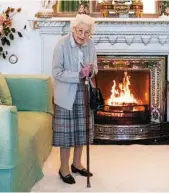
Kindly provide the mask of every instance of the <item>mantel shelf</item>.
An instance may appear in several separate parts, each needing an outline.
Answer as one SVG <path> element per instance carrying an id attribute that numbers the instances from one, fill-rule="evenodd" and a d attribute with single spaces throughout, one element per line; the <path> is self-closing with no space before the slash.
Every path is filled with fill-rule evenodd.
<path id="1" fill-rule="evenodd" d="M 160 17 L 158 18 L 93 18 L 95 19 L 96 27 L 95 34 L 101 34 L 99 35 L 107 34 L 114 35 L 112 34 L 121 35 L 139 35 L 137 34 L 146 35 L 159 35 L 157 36 L 164 35 L 169 35 L 169 17 Z M 33 24 L 33 28 L 36 29 L 40 29 L 40 33 L 42 34 L 47 33 L 58 34 L 63 35 L 70 32 L 70 24 L 74 17 L 55 17 L 51 18 L 34 18 L 28 21 Z"/>
<path id="2" fill-rule="evenodd" d="M 94 18 L 94 19 L 96 23 L 104 22 L 107 23 L 105 22 L 119 23 L 117 22 L 124 23 L 169 23 L 169 16 L 163 16 L 165 17 L 153 18 Z M 73 17 L 53 17 L 51 18 L 34 18 L 29 20 L 29 21 L 42 22 L 69 22 L 73 20 L 75 18 Z"/>

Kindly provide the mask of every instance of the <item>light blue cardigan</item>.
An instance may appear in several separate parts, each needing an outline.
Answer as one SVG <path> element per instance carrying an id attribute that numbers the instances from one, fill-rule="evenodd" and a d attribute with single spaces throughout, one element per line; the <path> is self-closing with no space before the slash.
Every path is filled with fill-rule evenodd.
<path id="1" fill-rule="evenodd" d="M 52 69 L 53 80 L 54 90 L 54 103 L 65 109 L 72 110 L 73 105 L 75 98 L 77 89 L 77 85 L 80 81 L 79 76 L 79 62 L 80 64 L 79 56 L 78 52 L 79 48 L 76 44 L 72 35 L 73 34 L 71 34 L 63 36 L 57 44 L 54 50 Z M 98 70 L 97 67 L 97 59 L 96 50 L 93 42 L 90 38 L 89 40 L 86 45 L 85 45 L 80 48 L 83 53 L 83 61 L 84 61 L 83 65 L 91 63 L 95 65 L 94 69 L 95 73 L 96 74 Z"/>

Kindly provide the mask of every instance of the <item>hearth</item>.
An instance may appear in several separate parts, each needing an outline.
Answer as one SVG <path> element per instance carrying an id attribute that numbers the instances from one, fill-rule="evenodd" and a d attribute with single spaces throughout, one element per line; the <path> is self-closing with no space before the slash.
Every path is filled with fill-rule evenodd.
<path id="1" fill-rule="evenodd" d="M 97 77 L 97 83 L 102 92 L 105 103 L 105 109 L 95 112 L 95 133 L 94 135 L 95 139 L 113 140 L 122 139 L 140 139 L 152 137 L 159 134 L 159 130 L 161 129 L 161 125 L 166 122 L 166 106 L 167 102 L 166 98 L 167 84 L 167 56 L 122 56 L 98 55 L 98 63 L 99 71 Z"/>

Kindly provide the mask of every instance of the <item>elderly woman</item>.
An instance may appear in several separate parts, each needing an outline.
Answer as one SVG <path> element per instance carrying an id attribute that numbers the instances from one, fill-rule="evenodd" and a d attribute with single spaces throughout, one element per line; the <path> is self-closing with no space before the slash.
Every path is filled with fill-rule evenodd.
<path id="1" fill-rule="evenodd" d="M 94 25 L 94 21 L 90 16 L 83 14 L 78 14 L 72 24 L 72 33 L 68 35 L 63 36 L 57 44 L 54 51 L 53 62 L 53 67 L 52 71 L 54 83 L 54 94 L 55 112 L 53 122 L 53 146 L 60 146 L 60 159 L 61 163 L 59 171 L 59 175 L 64 182 L 70 184 L 74 184 L 75 180 L 71 174 L 69 168 L 70 148 L 73 147 L 74 148 L 73 161 L 71 165 L 71 171 L 74 173 L 78 173 L 83 176 L 87 176 L 87 171 L 83 165 L 81 159 L 83 147 L 86 143 L 85 113 L 84 88 L 84 79 L 87 77 L 93 77 L 97 72 L 97 58 L 95 49 L 94 44 L 90 38 Z M 90 112 L 90 143 L 93 139 L 93 119 L 92 112 Z M 90 173 L 90 177 L 94 174 Z"/>

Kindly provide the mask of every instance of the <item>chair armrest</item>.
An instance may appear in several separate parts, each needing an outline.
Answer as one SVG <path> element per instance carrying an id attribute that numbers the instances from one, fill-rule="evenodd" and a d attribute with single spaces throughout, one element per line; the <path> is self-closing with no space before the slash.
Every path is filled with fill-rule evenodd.
<path id="1" fill-rule="evenodd" d="M 49 76 L 41 75 L 5 75 L 6 80 L 12 97 L 13 105 L 16 105 L 18 111 L 38 111 L 47 112 L 53 114 L 52 97 L 53 96 L 52 92 L 52 88 L 51 79 Z"/>
<path id="2" fill-rule="evenodd" d="M 17 165 L 16 164 L 18 159 L 18 148 L 19 144 L 18 137 L 18 123 L 17 110 L 15 106 L 12 106 L 0 105 L 0 169 L 7 169 L 12 168 Z"/>

